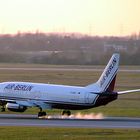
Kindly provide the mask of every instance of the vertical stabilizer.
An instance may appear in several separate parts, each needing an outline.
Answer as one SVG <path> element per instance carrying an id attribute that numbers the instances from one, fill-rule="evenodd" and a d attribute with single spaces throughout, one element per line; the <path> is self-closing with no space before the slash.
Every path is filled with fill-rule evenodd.
<path id="1" fill-rule="evenodd" d="M 116 77 L 119 65 L 119 61 L 120 55 L 116 53 L 114 54 L 113 54 L 107 65 L 102 74 L 97 82 L 88 86 L 86 87 L 88 88 L 93 89 L 95 90 L 96 88 L 98 92 L 103 92 L 107 91 L 112 92 L 114 89 Z"/>

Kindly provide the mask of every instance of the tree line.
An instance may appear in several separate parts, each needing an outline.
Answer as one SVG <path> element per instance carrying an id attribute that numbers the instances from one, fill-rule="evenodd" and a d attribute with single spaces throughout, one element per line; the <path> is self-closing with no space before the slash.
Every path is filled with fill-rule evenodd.
<path id="1" fill-rule="evenodd" d="M 13 63 L 32 63 L 55 64 L 65 64 L 70 65 L 68 64 L 77 65 L 96 65 L 105 64 L 112 54 L 113 53 L 117 52 L 121 54 L 121 64 L 126 65 L 140 65 L 140 38 L 136 36 L 118 37 L 107 37 L 91 36 L 76 34 L 55 34 L 35 33 L 19 33 L 15 35 L 0 35 L 0 62 Z"/>

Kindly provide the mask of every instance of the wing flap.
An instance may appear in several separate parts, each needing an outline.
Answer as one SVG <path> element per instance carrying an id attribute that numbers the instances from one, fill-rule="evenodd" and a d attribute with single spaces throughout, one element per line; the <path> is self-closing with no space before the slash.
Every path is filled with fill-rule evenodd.
<path id="1" fill-rule="evenodd" d="M 28 101 L 16 101 L 17 104 L 28 107 L 34 107 L 35 106 L 32 102 Z"/>

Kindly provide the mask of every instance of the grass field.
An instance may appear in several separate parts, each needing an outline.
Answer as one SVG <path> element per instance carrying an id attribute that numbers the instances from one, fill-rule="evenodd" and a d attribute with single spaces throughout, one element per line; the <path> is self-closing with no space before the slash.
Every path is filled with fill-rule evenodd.
<path id="1" fill-rule="evenodd" d="M 140 138 L 140 130 L 136 129 L 100 129 L 82 128 L 50 128 L 42 127 L 44 128 L 38 127 L 0 127 L 0 140 L 26 140 L 64 140 L 68 139 L 69 140 L 107 140 L 139 140 Z"/>
<path id="2" fill-rule="evenodd" d="M 84 86 L 94 82 L 98 79 L 101 73 L 102 72 L 88 71 L 64 71 L 66 70 L 59 71 L 55 70 L 51 71 L 43 71 L 37 70 L 39 71 L 25 70 L 27 71 L 21 70 L 10 70 L 6 69 L 8 70 L 0 70 L 0 82 L 9 81 L 23 81 L 36 82 L 47 83 L 58 84 L 71 85 L 75 85 Z M 123 95 L 119 97 L 119 99 L 105 106 L 100 107 L 87 110 L 79 111 L 82 113 L 103 113 L 104 116 L 123 116 L 140 117 L 140 93 L 133 93 L 131 94 Z M 119 72 L 117 77 L 116 90 L 120 90 L 135 89 L 140 88 L 140 73 L 132 72 Z M 14 67 L 23 68 L 21 67 L 32 68 L 62 68 L 78 68 L 82 69 L 87 68 L 91 69 L 94 68 L 98 68 L 102 69 L 105 67 L 101 66 L 55 66 L 49 65 L 21 64 L 0 64 L 0 68 L 5 67 L 5 68 Z M 33 108 L 29 109 L 24 113 L 35 114 L 37 114 L 38 110 L 38 109 L 35 108 L 31 109 Z M 140 66 L 123 66 L 122 69 L 140 69 Z M 48 110 L 47 112 L 50 114 L 59 113 L 61 113 L 61 110 Z M 74 114 L 78 111 L 73 111 Z M 6 113 L 12 113 L 7 111 Z"/>
<path id="3" fill-rule="evenodd" d="M 64 139 L 73 140 L 107 140 L 140 140 L 140 129 L 105 129 L 83 128 L 62 128 L 42 127 L 44 128 L 38 127 L 8 127 L 0 126 L 0 140 L 39 140 L 66 140 Z M 71 85 L 75 85 L 84 86 L 94 82 L 99 78 L 101 72 L 83 71 L 35 71 L 27 70 L 29 71 L 17 70 L 10 70 L 0 70 L 0 82 L 11 81 L 21 81 L 38 82 L 58 84 Z M 87 113 L 103 113 L 104 116 L 117 116 L 140 117 L 140 93 L 133 93 L 131 94 L 123 95 L 119 97 L 119 99 L 105 106 L 100 107 L 82 111 L 78 111 L 84 114 Z M 116 90 L 122 90 L 140 88 L 140 73 L 126 72 L 119 72 L 116 85 Z M 0 68 L 5 67 L 5 68 L 12 67 L 23 68 L 21 67 L 34 68 L 47 68 L 45 67 L 54 68 L 81 68 L 79 69 L 90 68 L 88 69 L 97 68 L 102 69 L 104 66 L 94 66 L 90 67 L 84 66 L 61 66 L 41 65 L 27 64 L 29 65 L 21 64 L 0 64 Z M 38 110 L 37 108 L 30 108 L 24 113 L 29 114 L 37 114 Z M 47 110 L 47 114 L 56 114 L 61 113 L 61 110 Z M 140 66 L 126 66 L 120 68 L 124 69 L 140 69 Z M 14 113 L 12 112 L 6 111 L 6 113 Z M 73 113 L 77 113 L 77 111 L 73 111 Z"/>

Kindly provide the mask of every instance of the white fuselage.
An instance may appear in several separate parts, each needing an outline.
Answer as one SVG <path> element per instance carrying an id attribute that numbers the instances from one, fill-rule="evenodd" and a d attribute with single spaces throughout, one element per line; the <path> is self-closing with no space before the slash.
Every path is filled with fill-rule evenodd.
<path id="1" fill-rule="evenodd" d="M 58 85 L 48 84 L 33 83 L 25 82 L 5 82 L 0 84 L 0 97 L 1 99 L 22 100 L 20 101 L 27 100 L 42 101 L 49 104 L 53 105 L 54 104 L 62 104 L 87 105 L 94 104 L 95 100 L 98 95 L 96 94 L 90 93 L 85 87 L 71 86 Z"/>

